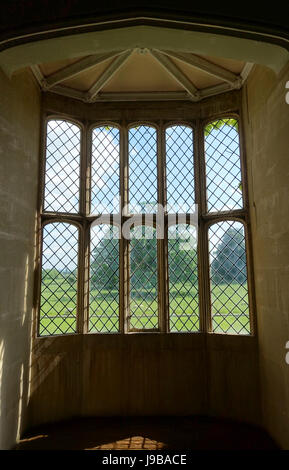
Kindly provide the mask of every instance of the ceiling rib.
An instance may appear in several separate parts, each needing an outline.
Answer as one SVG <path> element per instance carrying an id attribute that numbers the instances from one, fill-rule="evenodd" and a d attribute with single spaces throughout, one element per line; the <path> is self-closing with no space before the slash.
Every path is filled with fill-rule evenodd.
<path id="1" fill-rule="evenodd" d="M 100 92 L 104 86 L 124 64 L 134 50 L 124 50 L 106 54 L 100 54 L 88 57 L 76 63 L 66 67 L 57 72 L 46 79 L 38 65 L 32 65 L 31 69 L 41 88 L 48 91 L 76 99 L 86 102 L 106 102 L 129 101 L 148 101 L 171 100 L 186 100 L 191 99 L 198 101 L 208 97 L 229 91 L 233 88 L 239 88 L 239 83 L 243 84 L 246 80 L 252 69 L 255 64 L 250 63 L 246 63 L 240 75 L 233 74 L 232 72 L 222 69 L 233 75 L 235 79 L 234 83 L 226 81 L 217 85 L 198 90 L 177 67 L 170 59 L 170 55 L 175 58 L 184 59 L 188 57 L 192 58 L 197 57 L 192 54 L 167 51 L 152 50 L 150 52 L 174 79 L 184 87 L 187 91 L 156 92 L 158 91 L 146 92 Z M 95 65 L 116 56 L 115 59 L 91 88 L 88 92 L 82 91 L 63 85 L 57 85 L 59 78 L 63 77 L 65 72 L 65 81 L 69 70 L 70 77 L 82 72 Z M 80 71 L 80 64 L 86 68 Z M 210 62 L 204 59 L 206 63 L 212 65 Z M 47 83 L 49 79 L 51 80 L 47 87 Z"/>
<path id="2" fill-rule="evenodd" d="M 132 101 L 153 101 L 176 100 L 190 100 L 191 98 L 187 91 L 179 91 L 159 92 L 100 92 L 92 102 L 109 102 Z M 50 89 L 49 92 L 65 96 L 87 102 L 87 92 L 80 91 L 72 88 L 59 85 Z M 223 83 L 200 90 L 200 96 L 198 100 L 199 101 L 205 98 L 233 90 L 232 88 L 228 83 Z"/>
<path id="3" fill-rule="evenodd" d="M 104 62 L 109 59 L 113 58 L 122 54 L 126 52 L 125 49 L 124 51 L 120 51 L 101 54 L 96 54 L 85 58 L 77 62 L 67 66 L 51 75 L 44 80 L 43 86 L 46 90 L 68 79 L 72 78 L 81 73 L 88 70 L 96 65 L 100 64 Z"/>
<path id="4" fill-rule="evenodd" d="M 191 100 L 190 95 L 185 91 L 177 91 L 175 92 L 171 91 L 169 92 L 100 92 L 95 98 L 93 102 L 106 102 L 137 101 L 154 101 L 177 100 L 183 101 L 184 100 Z M 76 99 L 87 102 L 87 93 L 64 86 L 56 86 L 49 90 L 50 92 Z M 198 100 L 199 101 L 205 98 L 233 90 L 232 88 L 228 83 L 223 83 L 200 90 L 200 96 Z"/>
<path id="5" fill-rule="evenodd" d="M 228 70 L 227 70 L 220 66 L 212 63 L 205 59 L 200 57 L 193 54 L 169 51 L 161 51 L 165 54 L 171 57 L 179 60 L 198 69 L 216 77 L 232 85 L 232 87 L 237 88 L 241 86 L 241 81 L 239 76 Z"/>
<path id="6" fill-rule="evenodd" d="M 68 87 L 61 85 L 57 85 L 52 88 L 48 90 L 47 91 L 61 95 L 72 98 L 80 100 L 85 102 L 87 99 L 87 92 L 78 90 Z"/>
<path id="7" fill-rule="evenodd" d="M 246 81 L 254 66 L 254 63 L 247 62 L 244 67 L 240 75 L 242 80 L 242 84 Z"/>
<path id="8" fill-rule="evenodd" d="M 172 61 L 169 57 L 158 50 L 153 49 L 148 51 L 159 63 L 189 94 L 189 97 L 194 101 L 198 101 L 200 97 L 199 91 L 193 84 L 185 75 Z"/>
<path id="9" fill-rule="evenodd" d="M 132 50 L 127 51 L 117 57 L 113 61 L 87 92 L 86 101 L 89 102 L 93 102 L 96 100 L 97 96 L 100 91 L 113 77 L 125 63 L 133 52 L 133 48 Z"/>
<path id="10" fill-rule="evenodd" d="M 33 74 L 41 88 L 42 89 L 43 87 L 44 77 L 41 71 L 39 66 L 36 64 L 32 65 L 30 67 L 33 73 Z"/>
<path id="11" fill-rule="evenodd" d="M 225 92 L 230 91 L 232 90 L 232 86 L 227 83 L 220 83 L 220 84 L 208 87 L 201 90 L 200 91 L 200 99 L 201 99 L 219 94 Z"/>
<path id="12" fill-rule="evenodd" d="M 177 91 L 175 92 L 107 92 L 99 93 L 96 101 L 102 102 L 107 101 L 111 102 L 126 101 L 153 101 L 176 100 L 190 100 L 189 94 L 185 91 Z"/>

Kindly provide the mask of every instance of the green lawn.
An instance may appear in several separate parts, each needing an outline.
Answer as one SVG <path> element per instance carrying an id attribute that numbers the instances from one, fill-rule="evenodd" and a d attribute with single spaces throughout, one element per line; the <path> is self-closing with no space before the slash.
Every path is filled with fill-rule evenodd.
<path id="1" fill-rule="evenodd" d="M 39 332 L 41 336 L 65 333 L 72 333 L 76 331 L 76 286 L 60 276 L 55 280 L 44 280 L 42 287 L 40 325 Z M 249 334 L 249 326 L 247 291 L 246 286 L 235 284 L 228 285 L 212 285 L 212 317 L 213 331 L 220 333 L 233 333 Z M 198 299 L 195 287 L 187 284 L 183 285 L 176 284 L 170 288 L 170 331 L 175 332 L 195 332 L 199 330 L 198 309 Z M 118 312 L 117 291 L 91 291 L 90 314 L 90 332 L 108 332 L 118 332 Z M 152 290 L 142 290 L 138 296 L 132 295 L 130 310 L 130 328 L 140 329 L 146 324 L 146 328 L 157 328 L 158 320 L 157 312 L 158 304 L 156 293 Z"/>

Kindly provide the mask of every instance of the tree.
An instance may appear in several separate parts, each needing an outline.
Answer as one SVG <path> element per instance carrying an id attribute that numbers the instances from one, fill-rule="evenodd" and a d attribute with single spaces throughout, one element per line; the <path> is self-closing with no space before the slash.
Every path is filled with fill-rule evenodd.
<path id="1" fill-rule="evenodd" d="M 182 249 L 182 244 L 184 244 L 184 239 L 177 235 L 175 239 L 168 239 L 168 245 L 170 268 L 170 283 L 174 284 L 179 282 L 183 283 L 190 282 L 191 284 L 195 284 L 197 280 L 198 276 L 197 269 L 197 254 L 196 249 L 186 250 Z"/>
<path id="2" fill-rule="evenodd" d="M 157 271 L 155 268 L 157 265 L 157 244 L 155 238 L 131 238 L 130 245 L 130 264 L 131 278 L 130 282 L 133 289 L 152 289 L 157 287 Z M 92 288 L 97 289 L 115 290 L 118 289 L 118 268 L 119 264 L 118 255 L 118 239 L 103 238 L 93 250 L 93 260 L 91 264 L 92 277 L 91 278 Z M 184 238 L 177 234 L 176 239 L 168 239 L 168 244 L 170 264 L 170 283 L 189 282 L 193 284 L 197 281 L 197 257 L 196 250 L 183 250 L 181 245 L 185 242 Z"/>
<path id="3" fill-rule="evenodd" d="M 157 271 L 155 268 L 157 265 L 157 250 L 156 248 L 157 244 L 155 238 L 132 238 L 130 245 L 130 257 L 131 279 L 131 285 L 134 289 L 143 288 L 153 289 L 157 287 Z"/>
<path id="4" fill-rule="evenodd" d="M 52 281 L 58 278 L 59 274 L 60 274 L 58 270 L 55 268 L 46 268 L 48 269 L 43 268 L 42 271 L 42 280 Z"/>
<path id="5" fill-rule="evenodd" d="M 92 288 L 112 290 L 118 289 L 119 278 L 118 267 L 119 266 L 118 251 L 119 239 L 110 238 L 106 238 L 104 237 L 97 246 L 93 249 L 93 260 L 91 264 L 92 277 L 91 278 Z"/>
<path id="6" fill-rule="evenodd" d="M 219 284 L 237 282 L 241 284 L 245 283 L 247 279 L 246 270 L 246 261 L 245 240 L 242 231 L 231 226 L 224 234 L 214 254 L 215 257 L 212 263 L 212 279 L 215 284 Z"/>

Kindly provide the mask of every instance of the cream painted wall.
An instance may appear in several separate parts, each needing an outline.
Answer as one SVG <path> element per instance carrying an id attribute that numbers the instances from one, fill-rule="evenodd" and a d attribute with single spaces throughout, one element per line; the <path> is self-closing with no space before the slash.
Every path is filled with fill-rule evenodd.
<path id="1" fill-rule="evenodd" d="M 0 71 L 0 241 L 0 449 L 6 449 L 12 447 L 25 424 L 28 396 L 30 344 L 32 309 L 34 253 L 35 218 L 37 198 L 40 108 L 40 94 L 30 72 L 16 74 L 12 80 L 8 80 L 4 74 Z"/>
<path id="2" fill-rule="evenodd" d="M 289 338 L 289 106 L 285 100 L 285 84 L 289 79 L 289 65 L 278 78 L 267 68 L 258 66 L 251 74 L 243 92 L 244 104 L 247 109 L 244 114 L 249 180 L 251 220 L 252 226 L 259 343 L 263 422 L 266 428 L 282 447 L 289 449 L 289 366 L 285 361 L 285 345 Z"/>

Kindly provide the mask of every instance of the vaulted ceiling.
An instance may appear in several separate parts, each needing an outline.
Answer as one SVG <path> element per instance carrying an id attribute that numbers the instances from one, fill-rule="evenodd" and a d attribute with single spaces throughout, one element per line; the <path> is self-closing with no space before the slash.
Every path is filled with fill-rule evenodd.
<path id="1" fill-rule="evenodd" d="M 33 72 L 43 90 L 75 98 L 86 102 L 109 101 L 147 100 L 175 99 L 198 101 L 209 96 L 240 88 L 251 70 L 252 64 L 242 61 L 167 50 L 140 48 L 101 53 L 52 62 L 42 63 L 31 66 Z"/>

